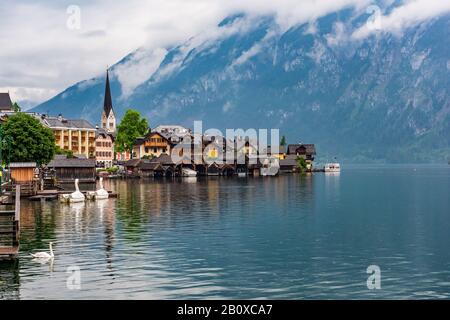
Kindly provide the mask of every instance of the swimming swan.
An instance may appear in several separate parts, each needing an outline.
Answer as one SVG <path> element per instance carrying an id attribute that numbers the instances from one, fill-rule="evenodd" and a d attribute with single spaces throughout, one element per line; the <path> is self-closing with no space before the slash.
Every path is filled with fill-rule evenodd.
<path id="1" fill-rule="evenodd" d="M 49 259 L 54 258 L 54 255 L 52 247 L 53 243 L 54 242 L 50 242 L 49 245 L 49 249 L 50 253 L 44 252 L 40 252 L 33 254 L 31 254 L 32 257 L 38 259 Z"/>

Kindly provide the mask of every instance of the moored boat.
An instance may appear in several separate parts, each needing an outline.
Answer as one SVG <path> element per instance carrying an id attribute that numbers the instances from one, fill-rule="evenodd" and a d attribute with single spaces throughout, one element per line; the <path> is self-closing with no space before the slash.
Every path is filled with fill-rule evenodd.
<path id="1" fill-rule="evenodd" d="M 187 168 L 183 168 L 182 171 L 182 176 L 185 177 L 195 177 L 197 176 L 197 172 L 193 170 Z"/>
<path id="2" fill-rule="evenodd" d="M 340 172 L 340 164 L 338 163 L 327 163 L 324 168 L 324 171 L 327 172 Z"/>

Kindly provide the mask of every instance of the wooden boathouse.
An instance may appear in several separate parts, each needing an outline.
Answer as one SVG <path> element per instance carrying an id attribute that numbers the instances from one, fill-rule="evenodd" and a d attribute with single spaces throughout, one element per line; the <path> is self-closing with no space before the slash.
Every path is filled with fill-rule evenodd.
<path id="1" fill-rule="evenodd" d="M 62 156 L 58 155 L 47 165 L 48 169 L 54 170 L 54 178 L 56 181 L 56 183 L 72 183 L 78 178 L 80 183 L 95 183 L 96 179 L 96 159 L 74 158 L 67 158 L 66 156 Z"/>
<path id="2" fill-rule="evenodd" d="M 38 185 L 38 180 L 37 167 L 36 163 L 32 162 L 14 162 L 9 165 L 10 172 L 11 182 L 8 187 L 12 190 L 14 185 L 21 185 L 21 196 L 31 196 L 37 193 Z"/>

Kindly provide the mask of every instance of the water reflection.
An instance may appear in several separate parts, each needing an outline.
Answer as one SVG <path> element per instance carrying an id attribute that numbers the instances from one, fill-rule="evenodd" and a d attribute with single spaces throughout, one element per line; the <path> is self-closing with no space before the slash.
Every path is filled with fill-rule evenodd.
<path id="1" fill-rule="evenodd" d="M 445 195 L 450 189 L 448 172 L 436 176 L 428 182 L 437 187 L 433 194 L 415 181 L 424 177 L 420 174 L 391 180 L 392 172 L 380 177 L 378 171 L 368 172 L 361 170 L 347 171 L 339 175 L 316 174 L 258 178 L 223 178 L 167 179 L 113 180 L 105 181 L 105 188 L 117 192 L 120 198 L 69 205 L 53 202 L 23 202 L 21 252 L 20 261 L 11 266 L 0 265 L 0 297 L 9 298 L 158 298 L 164 299 L 183 298 L 385 298 L 410 296 L 428 291 L 431 298 L 447 295 L 450 262 L 447 233 L 450 220 L 447 214 L 450 204 Z M 385 289 L 377 295 L 365 289 L 367 261 L 375 261 L 387 268 Z M 55 256 L 52 273 L 47 265 L 36 264 L 27 256 L 30 251 L 47 247 L 50 240 L 55 242 Z M 78 266 L 82 273 L 82 290 L 68 290 L 65 286 L 68 266 Z M 403 191 L 400 196 L 392 197 L 390 188 Z M 434 208 L 432 213 L 422 211 L 426 206 Z M 404 182 L 415 189 L 399 188 Z M 426 278 L 430 277 L 435 281 L 427 285 Z M 385 202 L 373 201 L 384 197 Z"/>
<path id="2" fill-rule="evenodd" d="M 18 260 L 14 261 L 4 261 L 0 260 L 0 300 L 11 299 L 20 299 L 20 275 L 19 271 L 20 269 L 20 265 Z"/>

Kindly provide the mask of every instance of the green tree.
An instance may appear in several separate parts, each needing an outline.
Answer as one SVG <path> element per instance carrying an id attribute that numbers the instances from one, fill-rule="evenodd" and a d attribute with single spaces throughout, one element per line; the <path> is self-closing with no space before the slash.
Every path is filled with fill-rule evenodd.
<path id="1" fill-rule="evenodd" d="M 55 154 L 60 155 L 66 155 L 68 159 L 69 158 L 74 158 L 74 155 L 72 150 L 68 150 L 62 149 L 58 146 L 56 146 L 55 153 Z"/>
<path id="2" fill-rule="evenodd" d="M 148 132 L 148 123 L 146 119 L 141 117 L 140 113 L 135 110 L 130 109 L 127 110 L 118 127 L 117 136 L 115 145 L 117 151 L 121 152 L 128 151 L 132 153 L 133 146 L 137 138 L 144 135 Z"/>
<path id="3" fill-rule="evenodd" d="M 286 137 L 283 135 L 280 142 L 280 146 L 286 146 L 287 142 L 286 141 Z"/>
<path id="4" fill-rule="evenodd" d="M 16 101 L 13 105 L 13 110 L 16 112 L 21 112 L 21 108 L 17 103 Z"/>
<path id="5" fill-rule="evenodd" d="M 298 168 L 301 173 L 305 172 L 307 168 L 307 164 L 305 159 L 302 157 L 298 156 L 297 159 L 296 158 Z"/>
<path id="6" fill-rule="evenodd" d="M 52 160 L 56 151 L 55 140 L 53 133 L 50 129 L 41 124 L 41 122 L 33 116 L 19 112 L 7 118 L 6 122 L 2 127 L 2 140 L 1 147 L 2 155 L 8 155 L 9 161 L 14 162 L 35 162 L 39 165 L 46 164 Z M 9 143 L 4 143 L 7 139 Z"/>

